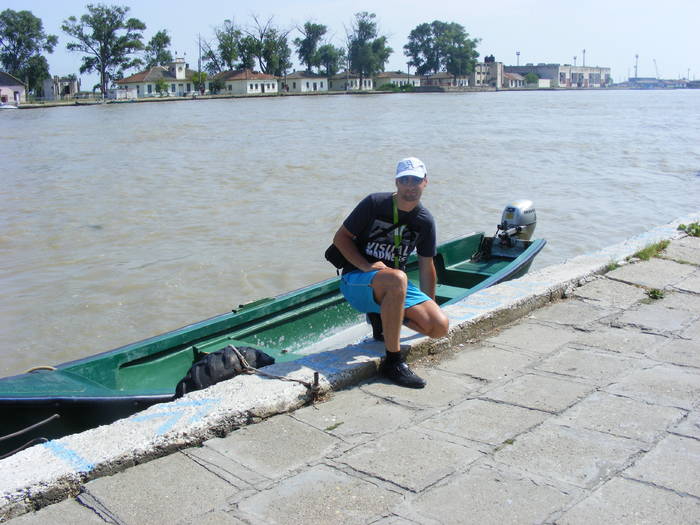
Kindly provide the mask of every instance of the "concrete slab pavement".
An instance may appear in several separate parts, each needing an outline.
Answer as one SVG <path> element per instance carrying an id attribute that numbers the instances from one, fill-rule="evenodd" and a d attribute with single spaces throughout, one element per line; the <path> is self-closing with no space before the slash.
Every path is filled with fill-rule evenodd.
<path id="1" fill-rule="evenodd" d="M 132 523 L 295 523 L 314 521 L 322 523 L 596 523 L 596 511 L 619 523 L 700 523 L 700 490 L 696 480 L 700 465 L 700 369 L 695 359 L 700 347 L 700 309 L 694 293 L 676 285 L 700 274 L 699 265 L 685 264 L 682 275 L 674 265 L 670 276 L 654 276 L 666 291 L 665 298 L 652 302 L 636 282 L 652 261 L 625 265 L 624 280 L 616 270 L 601 277 L 591 273 L 565 279 L 567 300 L 539 308 L 538 295 L 517 295 L 519 283 L 509 288 L 515 305 L 536 305 L 520 311 L 521 320 L 509 325 L 501 323 L 519 307 L 510 305 L 506 313 L 488 313 L 486 323 L 500 328 L 476 343 L 474 334 L 487 329 L 470 326 L 449 341 L 449 351 L 436 355 L 426 354 L 415 366 L 430 382 L 423 391 L 405 390 L 370 376 L 356 388 L 335 392 L 329 401 L 271 418 L 221 437 L 208 436 L 198 447 L 183 448 L 171 454 L 97 479 L 76 478 L 67 488 L 74 498 L 13 519 L 12 523 L 60 523 L 58 516 L 85 516 L 83 522 Z M 7 519 L 42 501 L 28 493 L 25 500 L 10 499 L 3 508 Z M 491 292 L 453 310 L 454 319 L 479 310 L 494 297 Z M 667 324 L 634 317 L 647 310 L 668 312 Z M 359 364 L 356 351 L 342 358 Z M 325 381 L 341 384 L 335 376 L 328 374 Z M 532 283 L 543 277 L 531 274 Z"/>

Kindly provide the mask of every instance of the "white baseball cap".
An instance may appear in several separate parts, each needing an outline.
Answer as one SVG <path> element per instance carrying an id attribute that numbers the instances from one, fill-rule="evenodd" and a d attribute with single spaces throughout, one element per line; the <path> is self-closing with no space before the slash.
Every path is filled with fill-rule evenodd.
<path id="1" fill-rule="evenodd" d="M 396 178 L 404 176 L 413 176 L 421 178 L 425 178 L 427 175 L 427 171 L 423 162 L 417 158 L 413 157 L 408 157 L 399 161 L 396 168 Z"/>

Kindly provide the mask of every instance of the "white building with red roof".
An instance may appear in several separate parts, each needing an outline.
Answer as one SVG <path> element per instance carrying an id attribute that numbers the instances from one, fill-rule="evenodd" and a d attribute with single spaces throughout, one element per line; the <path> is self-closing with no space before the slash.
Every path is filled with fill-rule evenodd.
<path id="1" fill-rule="evenodd" d="M 210 91 L 214 81 L 218 81 L 223 84 L 223 90 L 219 92 L 222 94 L 243 95 L 268 94 L 274 94 L 278 93 L 278 79 L 274 76 L 257 72 L 248 69 L 227 71 L 217 74 L 207 83 Z"/>
<path id="2" fill-rule="evenodd" d="M 192 79 L 195 71 L 189 69 L 183 58 L 177 58 L 167 66 L 155 66 L 149 69 L 116 81 L 119 90 L 125 90 L 130 93 L 135 91 L 137 98 L 160 96 L 166 95 L 171 96 L 189 96 L 195 93 L 196 88 Z M 156 86 L 164 84 L 166 90 L 159 93 Z"/>

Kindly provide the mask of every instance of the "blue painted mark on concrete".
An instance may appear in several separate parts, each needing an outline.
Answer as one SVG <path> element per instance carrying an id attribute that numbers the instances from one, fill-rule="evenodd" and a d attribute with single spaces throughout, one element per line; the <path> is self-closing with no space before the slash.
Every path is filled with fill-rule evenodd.
<path id="1" fill-rule="evenodd" d="M 80 454 L 60 443 L 56 441 L 50 441 L 41 445 L 52 452 L 57 457 L 72 466 L 76 471 L 83 472 L 88 472 L 94 468 L 94 465 L 83 458 Z"/>
<path id="2" fill-rule="evenodd" d="M 193 423 L 204 417 L 209 409 L 221 401 L 217 399 L 202 399 L 204 400 L 182 401 L 173 403 L 164 410 L 151 414 L 147 414 L 133 417 L 133 421 L 146 421 L 161 418 L 166 418 L 166 421 L 159 427 L 155 431 L 156 435 L 161 435 L 171 430 L 183 416 L 190 412 L 190 408 L 194 407 L 198 409 L 195 412 L 189 419 L 189 423 Z"/>

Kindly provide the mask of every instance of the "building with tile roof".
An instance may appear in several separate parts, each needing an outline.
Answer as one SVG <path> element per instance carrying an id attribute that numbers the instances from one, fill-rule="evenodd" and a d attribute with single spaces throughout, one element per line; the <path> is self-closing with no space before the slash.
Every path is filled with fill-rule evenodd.
<path id="1" fill-rule="evenodd" d="M 375 85 L 379 87 L 386 84 L 399 87 L 409 85 L 415 87 L 419 87 L 421 84 L 421 77 L 398 71 L 392 72 L 382 72 L 375 75 L 374 78 Z"/>
<path id="2" fill-rule="evenodd" d="M 0 71 L 0 102 L 4 104 L 12 104 L 17 105 L 26 102 L 26 88 L 25 83 L 8 73 Z"/>
<path id="3" fill-rule="evenodd" d="M 334 91 L 369 91 L 374 89 L 374 81 L 370 78 L 363 78 L 361 81 L 359 75 L 346 71 L 337 74 L 329 79 L 329 90 Z"/>
<path id="4" fill-rule="evenodd" d="M 177 58 L 167 66 L 155 66 L 149 69 L 116 81 L 118 88 L 129 91 L 135 90 L 137 98 L 160 96 L 189 96 L 195 93 L 196 88 L 193 81 L 195 71 L 188 68 L 184 58 Z M 160 81 L 164 81 L 167 87 L 166 92 L 158 93 L 156 86 Z"/>
<path id="5" fill-rule="evenodd" d="M 211 78 L 207 83 L 209 90 L 211 90 L 215 80 L 223 85 L 223 94 L 247 95 L 277 93 L 278 91 L 278 79 L 274 76 L 257 72 L 247 69 L 241 70 L 233 70 L 220 73 Z"/>
<path id="6" fill-rule="evenodd" d="M 297 93 L 316 92 L 326 92 L 328 89 L 328 78 L 324 76 L 304 71 L 294 71 L 292 73 L 280 78 L 283 92 L 293 92 Z"/>

